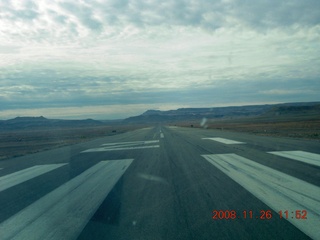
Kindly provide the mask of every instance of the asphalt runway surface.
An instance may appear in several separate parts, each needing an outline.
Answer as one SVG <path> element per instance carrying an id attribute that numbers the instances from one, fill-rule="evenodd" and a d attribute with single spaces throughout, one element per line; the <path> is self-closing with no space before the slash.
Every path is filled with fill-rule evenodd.
<path id="1" fill-rule="evenodd" d="M 320 144 L 316 141 L 266 137 L 216 130 L 159 126 L 102 138 L 92 141 L 3 161 L 0 162 L 0 239 L 178 239 L 320 239 Z"/>

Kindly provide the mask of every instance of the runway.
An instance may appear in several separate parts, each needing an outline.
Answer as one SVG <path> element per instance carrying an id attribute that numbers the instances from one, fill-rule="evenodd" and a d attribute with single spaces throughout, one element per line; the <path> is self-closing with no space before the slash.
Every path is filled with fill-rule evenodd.
<path id="1" fill-rule="evenodd" d="M 0 239 L 320 239 L 320 142 L 282 138 L 265 137 L 217 130 L 173 127 L 157 125 L 157 126 L 102 138 L 92 141 L 8 160 L 0 162 Z"/>

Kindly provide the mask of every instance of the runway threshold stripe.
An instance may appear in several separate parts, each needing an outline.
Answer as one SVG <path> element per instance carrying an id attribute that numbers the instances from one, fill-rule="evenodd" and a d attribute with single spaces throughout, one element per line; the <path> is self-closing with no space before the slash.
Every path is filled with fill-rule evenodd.
<path id="1" fill-rule="evenodd" d="M 288 210 L 289 213 L 294 212 L 297 210 L 307 210 L 307 220 L 291 218 L 286 219 L 310 237 L 316 239 L 320 239 L 319 223 L 320 215 L 320 188 L 316 186 L 301 180 L 252 161 L 243 157 L 233 154 L 217 154 L 215 155 L 202 155 L 205 159 L 219 169 L 254 195 L 270 207 L 276 212 Z"/>
<path id="2" fill-rule="evenodd" d="M 58 168 L 62 166 L 66 165 L 66 163 L 62 164 L 54 164 L 42 165 L 38 165 L 18 171 L 11 174 L 10 174 L 0 177 L 0 192 L 31 179 Z"/>
<path id="3" fill-rule="evenodd" d="M 245 144 L 245 142 L 241 142 L 228 139 L 217 137 L 213 137 L 215 138 L 203 138 L 201 139 L 207 140 L 211 140 L 226 144 Z"/>
<path id="4" fill-rule="evenodd" d="M 133 145 L 146 144 L 157 143 L 160 141 L 158 140 L 150 140 L 146 141 L 140 141 L 126 142 L 122 142 L 110 143 L 102 144 L 102 146 L 112 146 L 116 145 L 120 146 L 127 145 Z"/>
<path id="5" fill-rule="evenodd" d="M 317 166 L 320 166 L 320 154 L 311 153 L 302 151 L 274 151 L 272 152 L 268 152 L 268 153 L 283 157 L 298 161 L 306 163 Z"/>
<path id="6" fill-rule="evenodd" d="M 127 147 L 105 147 L 89 149 L 81 152 L 81 153 L 94 152 L 104 152 L 111 151 L 128 150 L 143 149 L 154 148 L 158 148 L 161 146 L 159 145 L 153 145 L 149 146 L 143 146 Z"/>
<path id="7" fill-rule="evenodd" d="M 133 161 L 133 159 L 123 159 L 125 160 L 107 161 L 100 162 L 79 175 L 43 197 L 16 214 L 7 220 L 0 224 L 0 235 L 2 240 L 11 239 L 31 239 L 35 240 L 54 239 L 75 239 L 79 234 L 116 183 Z"/>

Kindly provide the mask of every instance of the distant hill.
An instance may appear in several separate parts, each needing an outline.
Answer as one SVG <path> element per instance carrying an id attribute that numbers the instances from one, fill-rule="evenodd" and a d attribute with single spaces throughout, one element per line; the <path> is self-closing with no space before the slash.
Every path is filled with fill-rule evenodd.
<path id="1" fill-rule="evenodd" d="M 320 103 L 319 105 L 311 106 L 286 106 L 276 107 L 272 109 L 272 112 L 276 112 L 280 114 L 284 114 L 299 113 L 303 114 L 304 113 L 316 112 L 319 113 L 320 111 Z"/>
<path id="2" fill-rule="evenodd" d="M 17 117 L 13 119 L 5 120 L 0 121 L 0 129 L 5 130 L 31 129 L 34 128 L 44 128 L 49 127 L 47 128 L 56 127 L 75 127 L 96 126 L 103 125 L 104 123 L 94 120 L 90 119 L 82 120 L 66 120 L 52 119 L 48 119 L 42 116 L 38 117 Z"/>
<path id="3" fill-rule="evenodd" d="M 187 120 L 199 120 L 204 118 L 213 119 L 226 119 L 244 117 L 254 117 L 270 115 L 269 116 L 275 115 L 274 116 L 290 114 L 302 114 L 307 111 L 309 115 L 311 112 L 315 113 L 319 113 L 320 102 L 310 102 L 308 103 L 290 103 L 278 104 L 260 105 L 238 106 L 223 107 L 203 108 L 182 108 L 175 110 L 164 111 L 156 110 L 149 110 L 138 116 L 130 117 L 124 120 L 125 122 L 132 123 L 162 122 L 182 121 Z"/>
<path id="4" fill-rule="evenodd" d="M 20 130 L 40 128 L 51 128 L 55 127 L 64 128 L 90 127 L 97 126 L 115 124 L 134 124 L 157 123 L 164 123 L 195 120 L 200 120 L 204 118 L 211 119 L 219 119 L 224 120 L 237 118 L 246 119 L 253 117 L 269 119 L 271 122 L 275 117 L 285 119 L 289 117 L 306 117 L 320 118 L 320 102 L 309 102 L 307 103 L 290 103 L 278 104 L 260 105 L 238 106 L 223 107 L 201 108 L 182 108 L 175 110 L 162 111 L 158 110 L 148 110 L 140 115 L 127 118 L 123 120 L 99 121 L 91 119 L 79 120 L 71 120 L 49 119 L 42 116 L 38 117 L 17 117 L 13 119 L 5 120 L 0 120 L 0 130 Z"/>
<path id="5" fill-rule="evenodd" d="M 270 116 L 285 117 L 292 116 L 299 117 L 307 115 L 310 117 L 313 116 L 319 117 L 320 115 L 320 103 L 316 103 L 315 105 L 287 105 L 275 106 L 265 113 L 264 112 L 263 116 Z"/>

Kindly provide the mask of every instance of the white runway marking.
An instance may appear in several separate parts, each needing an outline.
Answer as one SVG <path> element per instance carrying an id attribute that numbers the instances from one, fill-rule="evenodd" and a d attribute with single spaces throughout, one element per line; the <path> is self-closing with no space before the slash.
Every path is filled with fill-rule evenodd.
<path id="1" fill-rule="evenodd" d="M 42 165 L 38 165 L 25 169 L 0 177 L 0 192 L 31 179 L 58 168 L 62 166 L 66 165 L 66 163 L 64 164 L 54 164 Z"/>
<path id="2" fill-rule="evenodd" d="M 148 141 L 138 141 L 128 142 L 124 142 L 110 143 L 102 144 L 102 146 L 106 146 L 121 145 L 125 145 L 129 144 L 133 145 L 142 144 L 146 144 L 157 143 L 160 141 L 158 140 L 150 140 Z"/>
<path id="3" fill-rule="evenodd" d="M 320 166 L 320 154 L 311 153 L 302 151 L 275 151 L 271 152 L 268 152 L 268 153 L 291 159 L 298 161 L 299 161 L 313 165 L 318 166 Z"/>
<path id="4" fill-rule="evenodd" d="M 245 144 L 245 142 L 240 142 L 228 139 L 216 137 L 214 138 L 203 138 L 201 139 L 207 140 L 211 140 L 219 142 L 226 144 Z"/>
<path id="5" fill-rule="evenodd" d="M 158 148 L 161 146 L 159 145 L 154 145 L 150 146 L 145 146 L 129 147 L 120 148 L 122 147 L 111 148 L 109 147 L 95 148 L 86 150 L 81 152 L 81 153 L 96 152 L 112 151 L 127 150 L 143 149 L 154 148 Z"/>
<path id="6" fill-rule="evenodd" d="M 96 152 L 112 151 L 129 150 L 141 149 L 156 148 L 161 147 L 158 145 L 149 145 L 152 144 L 159 143 L 159 140 L 151 140 L 149 141 L 142 141 L 128 142 L 124 142 L 112 143 L 102 144 L 102 147 L 89 149 L 81 152 L 81 153 Z"/>
<path id="7" fill-rule="evenodd" d="M 166 179 L 163 178 L 155 175 L 153 175 L 142 173 L 138 173 L 137 176 L 141 178 L 146 180 L 153 181 L 165 184 L 169 184 Z"/>
<path id="8" fill-rule="evenodd" d="M 0 224 L 1 240 L 12 239 L 31 239 L 35 240 L 54 239 L 75 239 L 81 232 L 84 227 L 116 183 L 133 161 L 133 159 L 124 159 L 126 160 L 104 161 L 100 162 L 55 190 L 51 192 Z"/>
<path id="9" fill-rule="evenodd" d="M 162 132 L 160 135 L 160 138 L 164 138 L 164 134 Z"/>
<path id="10" fill-rule="evenodd" d="M 204 158 L 219 169 L 254 195 L 277 212 L 281 210 L 283 211 L 287 210 L 291 213 L 297 210 L 307 210 L 307 220 L 287 218 L 290 222 L 310 237 L 316 239 L 320 239 L 319 223 L 320 215 L 320 188 L 316 186 L 273 169 L 257 163 L 235 154 L 219 154 L 215 155 L 203 155 Z M 279 217 L 278 215 L 272 217 Z"/>

